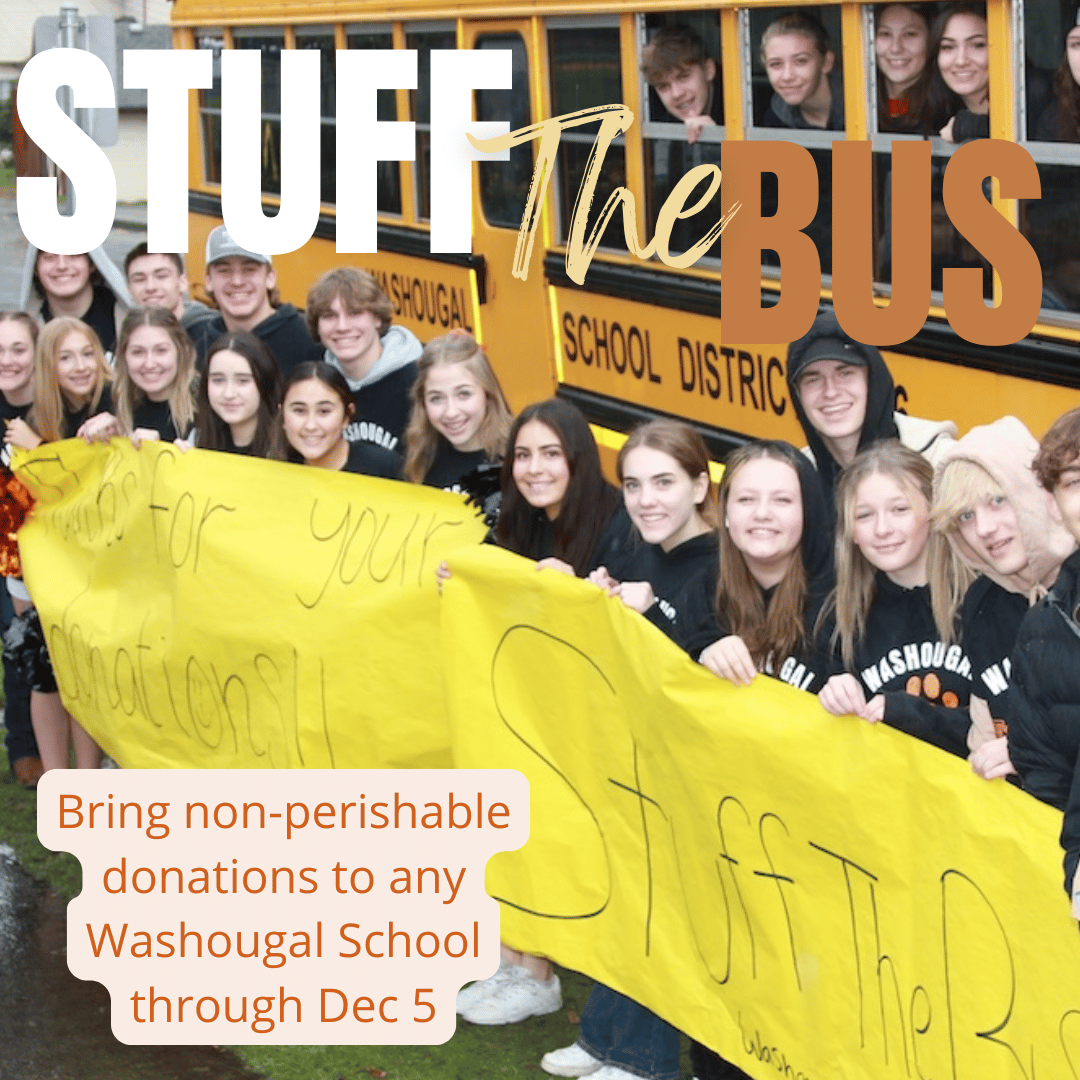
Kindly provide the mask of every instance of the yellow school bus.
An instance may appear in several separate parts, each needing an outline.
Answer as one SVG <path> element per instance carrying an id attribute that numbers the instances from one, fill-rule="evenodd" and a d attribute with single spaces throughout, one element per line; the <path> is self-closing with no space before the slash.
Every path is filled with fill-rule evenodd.
<path id="1" fill-rule="evenodd" d="M 670 0 L 642 0 L 633 7 L 607 0 L 476 0 L 468 6 L 436 0 L 275 0 L 175 0 L 172 17 L 175 47 L 215 51 L 215 88 L 191 94 L 190 277 L 200 282 L 204 236 L 221 220 L 219 52 L 223 49 L 261 49 L 263 92 L 262 172 L 265 207 L 274 207 L 280 188 L 280 50 L 318 49 L 322 74 L 322 207 L 315 235 L 301 250 L 274 258 L 283 298 L 302 306 L 312 280 L 333 264 L 350 263 L 372 270 L 395 305 L 396 319 L 426 340 L 459 325 L 483 341 L 515 409 L 556 392 L 579 404 L 609 445 L 638 420 L 659 413 L 685 418 L 698 427 L 717 456 L 749 436 L 802 440 L 785 384 L 785 344 L 722 341 L 720 243 L 686 270 L 628 254 L 618 218 L 606 229 L 582 286 L 569 279 L 565 259 L 571 212 L 597 125 L 564 132 L 525 281 L 512 276 L 511 266 L 535 155 L 535 143 L 513 149 L 509 161 L 473 165 L 473 248 L 470 254 L 432 254 L 429 249 L 430 51 L 437 49 L 511 50 L 513 90 L 475 92 L 475 119 L 508 121 L 511 130 L 579 109 L 623 101 L 638 119 L 605 156 L 590 223 L 610 192 L 622 184 L 634 195 L 644 239 L 651 238 L 660 206 L 676 182 L 694 165 L 719 163 L 724 140 L 788 139 L 805 145 L 822 167 L 824 206 L 831 141 L 838 138 L 871 140 L 875 159 L 875 251 L 888 250 L 888 154 L 894 139 L 923 137 L 879 131 L 876 25 L 885 4 L 727 1 L 692 9 Z M 911 340 L 885 352 L 897 383 L 898 407 L 919 415 L 956 420 L 961 430 L 1015 412 L 1040 436 L 1056 415 L 1080 403 L 1080 209 L 1080 145 L 1034 138 L 1053 68 L 1061 62 L 1068 4 L 1061 0 L 987 0 L 990 135 L 1024 144 L 1039 164 L 1044 199 L 1023 203 L 993 198 L 1039 253 L 1046 277 L 1043 311 L 1031 335 L 1012 347 L 986 348 L 963 340 L 948 327 L 939 290 L 932 293 L 926 326 Z M 418 90 L 379 91 L 378 119 L 416 122 L 416 161 L 378 164 L 378 253 L 340 256 L 335 250 L 334 49 L 417 49 Z M 761 123 L 772 90 L 761 60 L 761 36 L 778 13 L 797 8 L 824 26 L 842 80 L 843 130 L 779 129 Z M 667 115 L 641 73 L 642 50 L 659 28 L 689 24 L 717 62 L 718 121 L 691 144 L 684 124 Z M 939 215 L 940 189 L 934 191 L 935 274 L 948 265 L 978 265 L 977 256 Z M 686 248 L 721 217 L 720 195 L 687 228 Z M 821 306 L 831 306 L 827 229 L 814 239 L 822 249 Z M 762 303 L 781 290 L 779 271 L 763 252 Z M 888 259 L 875 254 L 875 294 L 883 304 L 889 296 Z M 935 135 L 930 140 L 937 179 L 955 147 Z M 988 303 L 1001 285 L 985 265 Z M 928 23 L 944 4 L 921 5 Z"/>

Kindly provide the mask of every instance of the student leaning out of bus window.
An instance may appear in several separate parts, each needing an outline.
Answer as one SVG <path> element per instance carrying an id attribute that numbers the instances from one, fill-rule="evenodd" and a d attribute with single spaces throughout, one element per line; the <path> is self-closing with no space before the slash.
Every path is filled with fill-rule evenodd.
<path id="1" fill-rule="evenodd" d="M 802 129 L 844 130 L 843 83 L 836 56 L 824 26 L 810 14 L 797 11 L 781 15 L 766 27 L 761 39 L 760 56 L 774 94 L 760 126 Z"/>
<path id="2" fill-rule="evenodd" d="M 1066 529 L 1051 516 L 1045 495 L 1031 468 L 1039 444 L 1019 420 L 1010 416 L 974 429 L 946 449 L 936 471 L 931 519 L 933 528 L 946 538 L 962 572 L 950 572 L 946 560 L 935 560 L 930 585 L 937 626 L 945 642 L 952 644 L 958 612 L 960 616 L 960 639 L 973 667 L 969 743 L 974 771 L 988 779 L 1015 772 L 1008 757 L 1007 730 L 1011 656 L 1021 622 L 1031 603 L 1045 595 L 1076 543 Z"/>
<path id="3" fill-rule="evenodd" d="M 1014 649 L 1009 724 L 1010 754 L 1025 791 L 1065 812 L 1060 841 L 1065 853 L 1065 890 L 1074 897 L 1073 916 L 1079 917 L 1074 879 L 1080 855 L 1080 781 L 1076 780 L 1080 763 L 1080 550 L 1066 559 L 1048 596 L 1032 607 L 1023 620 Z M 1050 510 L 1076 540 L 1080 542 L 1080 409 L 1075 409 L 1056 420 L 1042 440 L 1033 467 L 1037 480 L 1054 499 Z"/>
<path id="4" fill-rule="evenodd" d="M 621 581 L 602 566 L 589 579 L 636 610 L 656 615 L 655 623 L 670 634 L 674 630 L 676 610 L 671 601 L 700 575 L 715 589 L 718 560 L 717 514 L 708 471 L 709 457 L 700 436 L 688 425 L 672 420 L 655 420 L 636 427 L 622 447 L 617 463 L 626 509 L 638 534 L 621 559 L 612 560 L 611 568 Z M 603 1080 L 633 1080 L 634 1076 L 657 1080 L 675 1080 L 679 1076 L 680 1036 L 675 1028 L 633 1000 L 600 983 L 594 984 L 581 1015 L 580 1035 L 575 1043 L 544 1055 L 540 1067 L 557 1076 L 595 1075 Z"/>
<path id="5" fill-rule="evenodd" d="M 814 468 L 805 457 L 787 443 L 763 440 L 740 447 L 728 456 L 718 494 L 721 514 L 719 580 L 714 594 L 703 587 L 689 590 L 684 599 L 686 631 L 682 643 L 689 653 L 716 674 L 739 686 L 746 686 L 762 671 L 800 688 L 816 693 L 828 672 L 828 657 L 816 649 L 811 631 L 820 608 L 832 584 L 831 526 Z"/>
<path id="6" fill-rule="evenodd" d="M 127 433 L 136 445 L 145 440 L 165 440 L 171 442 L 188 437 L 194 423 L 195 348 L 176 316 L 165 308 L 152 307 L 130 311 L 122 324 L 117 346 L 113 390 L 114 412 L 100 414 L 87 422 L 82 433 L 87 439 L 107 439 Z"/>
<path id="7" fill-rule="evenodd" d="M 313 285 L 307 297 L 306 319 L 312 336 L 324 346 L 323 360 L 337 368 L 346 380 L 353 400 L 353 414 L 345 437 L 351 442 L 364 441 L 401 454 L 401 444 L 411 411 L 410 391 L 417 374 L 416 362 L 424 349 L 418 338 L 406 327 L 392 324 L 393 304 L 369 272 L 352 267 L 337 267 L 323 274 Z"/>
<path id="8" fill-rule="evenodd" d="M 700 436 L 686 423 L 665 419 L 646 422 L 633 430 L 621 449 L 616 465 L 625 505 L 637 535 L 605 565 L 590 573 L 590 580 L 646 616 L 670 636 L 677 636 L 679 597 L 699 575 L 704 576 L 709 593 L 715 590 L 718 567 L 718 517 L 710 479 L 708 453 Z"/>
<path id="9" fill-rule="evenodd" d="M 392 479 L 400 479 L 402 462 L 400 456 L 376 444 L 362 441 L 350 443 L 345 439 L 345 430 L 353 418 L 355 408 L 347 382 L 338 369 L 323 361 L 309 361 L 295 366 L 284 382 L 281 417 L 285 439 L 291 449 L 290 460 L 321 468 Z"/>
<path id="10" fill-rule="evenodd" d="M 671 118 L 686 125 L 688 142 L 695 143 L 703 129 L 722 123 L 722 90 L 716 61 L 708 56 L 702 38 L 688 26 L 681 24 L 662 28 L 650 40 L 643 50 L 641 69 L 647 82 L 656 92 L 664 108 Z M 651 119 L 663 121 L 663 116 Z"/>
<path id="11" fill-rule="evenodd" d="M 412 388 L 412 410 L 405 436 L 404 478 L 411 482 L 451 490 L 481 494 L 467 479 L 485 464 L 493 469 L 501 462 L 513 418 L 503 391 L 482 347 L 469 332 L 459 329 L 428 342 L 417 364 L 417 376 Z"/>
<path id="12" fill-rule="evenodd" d="M 976 3 L 959 3 L 949 5 L 939 13 L 931 28 L 930 53 L 932 60 L 929 114 L 932 134 L 937 133 L 948 142 L 961 143 L 974 139 L 989 137 L 989 94 L 988 33 L 984 5 Z M 940 132 L 932 129 L 941 124 Z"/>
<path id="13" fill-rule="evenodd" d="M 946 642 L 936 627 L 929 589 L 931 542 L 936 547 L 935 558 L 945 557 L 946 543 L 929 529 L 933 468 L 925 458 L 894 440 L 864 450 L 842 473 L 837 490 L 839 517 L 836 544 L 836 588 L 824 613 L 819 640 L 835 649 L 843 673 L 832 676 L 818 695 L 823 706 L 834 715 L 854 714 L 872 723 L 882 722 L 966 758 L 969 721 L 967 706 L 971 691 L 971 664 L 960 644 Z"/>
<path id="14" fill-rule="evenodd" d="M 879 113 L 878 126 L 882 132 L 917 133 L 924 129 L 931 72 L 929 62 L 929 20 L 924 4 L 893 3 L 876 9 L 874 44 L 878 76 L 877 80 Z"/>
<path id="15" fill-rule="evenodd" d="M 1068 18 L 1062 59 L 1054 74 L 1052 84 L 1053 97 L 1050 104 L 1038 118 L 1034 138 L 1044 141 L 1080 142 L 1080 4 L 1074 4 Z"/>
<path id="16" fill-rule="evenodd" d="M 38 323 L 27 313 L 19 311 L 0 311 L 0 416 L 6 428 L 15 418 L 25 419 L 32 405 Z M 32 726 L 30 707 L 31 689 L 19 668 L 4 657 L 3 672 L 5 746 L 11 771 L 17 784 L 31 790 L 35 788 L 43 770 Z M 12 594 L 6 583 L 0 594 L 0 630 L 6 631 L 13 617 Z M 10 465 L 10 446 L 3 445 L 0 460 L 5 467 Z"/>
<path id="17" fill-rule="evenodd" d="M 895 411 L 895 383 L 879 351 L 874 347 L 857 342 L 844 331 L 833 312 L 819 314 L 809 332 L 788 347 L 787 382 L 797 416 L 808 442 L 807 453 L 816 464 L 830 513 L 835 515 L 835 487 L 840 470 L 852 461 L 858 452 L 883 439 L 899 438 L 902 443 L 934 461 L 958 431 L 952 421 L 929 421 Z"/>
<path id="18" fill-rule="evenodd" d="M 218 337 L 208 347 L 205 375 L 199 382 L 195 443 L 201 448 L 236 454 L 280 460 L 285 459 L 284 434 L 279 417 L 282 394 L 282 380 L 279 366 L 260 338 L 247 331 L 234 331 Z"/>

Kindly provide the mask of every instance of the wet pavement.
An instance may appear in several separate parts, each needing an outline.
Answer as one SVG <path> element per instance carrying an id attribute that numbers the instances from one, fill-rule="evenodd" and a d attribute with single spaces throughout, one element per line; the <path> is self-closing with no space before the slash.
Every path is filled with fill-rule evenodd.
<path id="1" fill-rule="evenodd" d="M 258 1075 L 248 1071 L 232 1053 L 207 1046 L 129 1046 L 119 1043 L 110 1033 L 109 994 L 101 984 L 77 980 L 67 969 L 65 954 L 66 918 L 64 901 L 26 875 L 7 848 L 0 847 L 0 1080 L 251 1080 Z"/>

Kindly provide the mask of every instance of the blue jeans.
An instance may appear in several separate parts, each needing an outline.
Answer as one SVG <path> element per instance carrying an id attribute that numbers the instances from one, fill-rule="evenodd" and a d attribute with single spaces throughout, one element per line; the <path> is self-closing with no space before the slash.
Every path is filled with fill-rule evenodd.
<path id="1" fill-rule="evenodd" d="M 598 982 L 593 987 L 581 1016 L 580 1033 L 577 1044 L 597 1059 L 649 1080 L 677 1080 L 680 1070 L 679 1033 L 674 1027 L 631 999 Z"/>

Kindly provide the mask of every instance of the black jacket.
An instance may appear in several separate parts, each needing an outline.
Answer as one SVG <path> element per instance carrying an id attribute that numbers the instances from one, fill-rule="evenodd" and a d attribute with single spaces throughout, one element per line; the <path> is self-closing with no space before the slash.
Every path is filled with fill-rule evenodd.
<path id="1" fill-rule="evenodd" d="M 1080 602 L 1080 550 L 1067 559 L 1049 595 L 1029 610 L 1021 625 L 1012 659 L 1013 684 L 1008 699 L 1009 746 L 1011 759 L 1027 792 L 1065 812 L 1061 841 L 1065 854 L 1066 888 L 1068 892 L 1080 857 L 1080 771 L 1077 767 L 1080 750 L 1080 624 L 1077 620 L 1077 606 Z"/>

